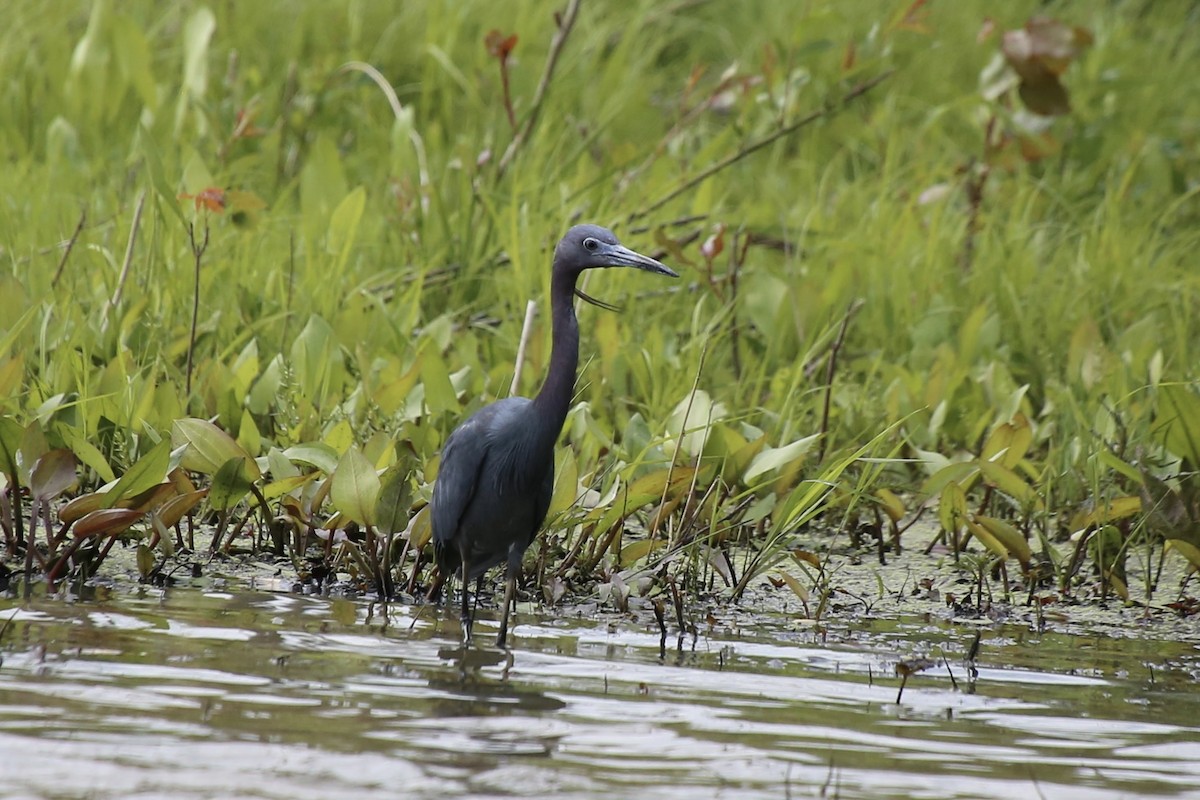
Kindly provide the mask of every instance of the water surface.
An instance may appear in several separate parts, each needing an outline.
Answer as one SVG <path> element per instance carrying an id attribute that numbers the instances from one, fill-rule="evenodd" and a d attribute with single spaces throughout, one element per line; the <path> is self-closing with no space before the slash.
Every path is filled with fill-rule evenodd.
<path id="1" fill-rule="evenodd" d="M 975 628 L 918 618 L 830 623 L 824 633 L 783 616 L 758 615 L 753 625 L 717 623 L 663 646 L 657 633 L 632 618 L 569 619 L 523 614 L 508 654 L 489 646 L 496 625 L 481 617 L 474 647 L 462 650 L 456 624 L 427 612 L 411 631 L 413 608 L 285 594 L 171 589 L 74 601 L 0 599 L 0 620 L 12 618 L 0 646 L 0 796 L 15 798 L 393 798 L 398 797 L 727 798 L 1079 798 L 1200 797 L 1200 652 L 1194 644 L 1032 632 L 1018 626 L 984 626 L 975 679 L 961 661 Z M 921 655 L 937 665 L 909 678 L 899 702 L 895 664 Z"/>

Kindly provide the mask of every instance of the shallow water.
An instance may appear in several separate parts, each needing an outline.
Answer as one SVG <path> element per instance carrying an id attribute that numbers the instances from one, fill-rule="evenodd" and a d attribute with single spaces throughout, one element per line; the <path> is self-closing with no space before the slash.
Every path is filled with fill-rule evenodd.
<path id="1" fill-rule="evenodd" d="M 0 599 L 0 622 L 12 618 L 0 644 L 0 796 L 10 798 L 330 798 L 335 797 L 778 798 L 819 796 L 845 798 L 1090 798 L 1200 797 L 1200 650 L 1193 644 L 1030 632 L 1018 626 L 985 626 L 974 682 L 961 661 L 975 628 L 914 618 L 831 624 L 822 635 L 781 616 L 761 615 L 752 626 L 715 626 L 660 647 L 659 635 L 631 619 L 569 620 L 521 614 L 510 654 L 489 647 L 496 625 L 481 616 L 474 647 L 461 650 L 456 623 L 428 612 L 411 631 L 410 608 L 281 594 L 172 589 L 82 601 Z M 936 657 L 937 666 L 910 677 L 898 703 L 895 662 L 916 656 Z"/>

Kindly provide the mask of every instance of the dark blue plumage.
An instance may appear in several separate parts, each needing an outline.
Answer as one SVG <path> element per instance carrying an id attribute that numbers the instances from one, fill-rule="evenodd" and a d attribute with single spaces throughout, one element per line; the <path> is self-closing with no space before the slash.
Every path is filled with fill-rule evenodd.
<path id="1" fill-rule="evenodd" d="M 593 225 L 581 225 L 571 228 L 555 248 L 551 281 L 552 349 L 547 379 L 534 399 L 514 397 L 500 400 L 481 409 L 458 426 L 446 442 L 433 492 L 431 514 L 435 555 L 443 579 L 458 572 L 463 580 L 461 612 L 465 638 L 469 638 L 471 623 L 467 600 L 467 584 L 497 564 L 506 564 L 506 589 L 498 645 L 505 646 L 510 608 L 523 554 L 535 537 L 549 509 L 553 486 L 553 450 L 569 408 L 578 362 L 579 331 L 573 304 L 574 294 L 592 300 L 576 290 L 577 275 L 588 268 L 631 267 L 673 277 L 678 275 L 658 261 L 625 248 L 608 229 Z"/>

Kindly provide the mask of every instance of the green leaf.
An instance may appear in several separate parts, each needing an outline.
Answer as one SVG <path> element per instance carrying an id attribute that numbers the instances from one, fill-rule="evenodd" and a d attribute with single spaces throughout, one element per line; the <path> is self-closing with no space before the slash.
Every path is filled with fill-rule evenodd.
<path id="1" fill-rule="evenodd" d="M 17 320 L 8 327 L 0 338 L 0 356 L 7 355 L 9 350 L 13 345 L 24 329 L 31 321 L 41 306 L 34 304 L 29 307 Z"/>
<path id="2" fill-rule="evenodd" d="M 142 32 L 132 20 L 122 16 L 114 16 L 111 21 L 111 32 L 117 63 L 123 78 L 133 85 L 140 99 L 150 112 L 155 111 L 158 105 L 158 94 L 155 82 L 151 50 Z"/>
<path id="3" fill-rule="evenodd" d="M 554 476 L 554 485 L 552 498 L 548 513 L 549 518 L 568 509 L 575 503 L 579 493 L 578 468 L 574 452 L 569 448 L 561 448 L 556 458 L 557 464 Z"/>
<path id="4" fill-rule="evenodd" d="M 429 505 L 425 505 L 417 513 L 410 524 L 409 533 L 409 539 L 411 546 L 415 549 L 419 549 L 427 545 L 432 537 L 432 531 Z"/>
<path id="5" fill-rule="evenodd" d="M 295 445 L 286 449 L 283 453 L 291 462 L 305 464 L 316 468 L 328 475 L 332 475 L 337 467 L 339 457 L 337 451 L 329 445 L 322 442 L 310 442 Z"/>
<path id="6" fill-rule="evenodd" d="M 689 455 L 696 456 L 703 452 L 711 429 L 711 424 L 717 422 L 726 416 L 726 411 L 722 405 L 714 403 L 708 392 L 699 389 L 679 401 L 668 419 L 666 427 L 668 433 Z"/>
<path id="7" fill-rule="evenodd" d="M 336 256 L 334 270 L 335 274 L 342 274 L 355 241 L 366 203 L 366 189 L 360 185 L 345 196 L 335 209 L 331 217 L 326 243 L 328 252 Z"/>
<path id="8" fill-rule="evenodd" d="M 1186 460 L 1194 467 L 1200 466 L 1200 397 L 1181 384 L 1164 384 L 1158 389 L 1161 401 L 1160 422 L 1166 425 L 1165 446 L 1174 454 Z"/>
<path id="9" fill-rule="evenodd" d="M 210 475 L 214 474 L 233 458 L 242 458 L 246 481 L 257 481 L 262 475 L 254 459 L 228 434 L 206 419 L 186 418 L 173 422 L 171 443 L 176 447 L 186 446 L 180 465 L 185 469 Z"/>
<path id="10" fill-rule="evenodd" d="M 138 543 L 136 550 L 136 558 L 139 574 L 143 579 L 149 576 L 155 565 L 156 559 L 152 550 L 146 544 Z"/>
<path id="11" fill-rule="evenodd" d="M 986 531 L 1000 541 L 1006 550 L 1020 562 L 1023 568 L 1027 568 L 1032 558 L 1032 552 L 1029 544 L 1019 530 L 1006 521 L 990 517 L 980 516 L 975 519 Z"/>
<path id="12" fill-rule="evenodd" d="M 31 472 L 30 489 L 35 498 L 44 501 L 52 499 L 63 492 L 76 481 L 76 460 L 72 452 L 66 449 L 56 449 L 50 451 L 38 459 Z"/>
<path id="13" fill-rule="evenodd" d="M 426 346 L 421 358 L 421 378 L 425 393 L 425 402 L 430 414 L 437 415 L 447 411 L 458 411 L 459 404 L 445 363 L 439 352 L 431 346 Z"/>
<path id="14" fill-rule="evenodd" d="M 974 520 L 967 518 L 966 523 L 971 534 L 987 549 L 1002 559 L 1007 559 L 1010 555 L 1008 550 L 1001 541 L 992 535 L 989 530 Z"/>
<path id="15" fill-rule="evenodd" d="M 755 478 L 773 470 L 785 468 L 799 461 L 819 442 L 820 434 L 814 434 L 793 442 L 783 447 L 765 449 L 755 456 L 749 467 L 746 471 L 743 479 L 747 485 L 752 485 Z"/>
<path id="16" fill-rule="evenodd" d="M 951 463 L 939 469 L 932 475 L 924 481 L 920 489 L 920 495 L 924 497 L 930 497 L 936 494 L 940 494 L 946 485 L 950 483 L 956 483 L 965 491 L 969 489 L 974 478 L 979 472 L 979 466 L 975 461 Z"/>
<path id="17" fill-rule="evenodd" d="M 212 11 L 206 6 L 201 6 L 192 13 L 183 28 L 184 62 L 183 79 L 176 114 L 175 125 L 177 132 L 182 126 L 183 120 L 190 103 L 202 100 L 206 92 L 208 75 L 207 68 L 209 43 L 216 28 L 216 20 Z"/>
<path id="18" fill-rule="evenodd" d="M 938 512 L 939 521 L 944 531 L 956 535 L 966 521 L 968 514 L 966 495 L 958 482 L 948 481 L 943 488 L 939 499 Z"/>
<path id="19" fill-rule="evenodd" d="M 0 417 L 0 467 L 13 483 L 18 483 L 18 456 L 21 440 L 24 434 L 24 428 L 11 417 Z"/>
<path id="20" fill-rule="evenodd" d="M 126 472 L 114 486 L 105 494 L 101 504 L 103 509 L 110 509 L 119 501 L 127 497 L 133 496 L 152 488 L 162 483 L 167 474 L 171 453 L 171 443 L 165 439 L 156 445 L 132 466 Z"/>
<path id="21" fill-rule="evenodd" d="M 73 452 L 80 462 L 94 470 L 101 480 L 107 483 L 114 481 L 115 477 L 111 467 L 100 451 L 82 435 L 78 428 L 65 424 L 56 426 L 56 431 L 68 448 Z"/>
<path id="22" fill-rule="evenodd" d="M 1167 539 L 1164 547 L 1176 550 L 1189 562 L 1193 569 L 1200 570 L 1200 548 L 1187 541 L 1180 539 Z"/>
<path id="23" fill-rule="evenodd" d="M 234 456 L 221 465 L 213 476 L 209 494 L 209 502 L 212 508 L 221 511 L 232 509 L 248 494 L 253 482 L 248 478 L 245 468 L 245 460 L 240 456 Z"/>
<path id="24" fill-rule="evenodd" d="M 1029 508 L 1042 508 L 1042 502 L 1036 491 L 1019 476 L 998 462 L 993 461 L 981 460 L 978 465 L 987 482 L 1005 494 L 1016 500 L 1023 506 Z"/>
<path id="25" fill-rule="evenodd" d="M 411 471 L 407 463 L 397 462 L 386 470 L 380 479 L 380 486 L 374 514 L 378 530 L 385 534 L 401 532 L 408 527 L 412 496 L 409 476 Z"/>
<path id="26" fill-rule="evenodd" d="M 350 447 L 339 461 L 331 479 L 330 497 L 335 509 L 347 517 L 363 525 L 373 525 L 375 509 L 381 488 L 380 479 L 374 468 L 357 447 Z"/>

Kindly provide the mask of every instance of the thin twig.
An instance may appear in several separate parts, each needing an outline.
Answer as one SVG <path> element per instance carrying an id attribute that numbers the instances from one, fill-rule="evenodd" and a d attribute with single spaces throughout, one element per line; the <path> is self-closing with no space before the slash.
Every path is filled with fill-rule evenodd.
<path id="1" fill-rule="evenodd" d="M 70 238 L 67 242 L 63 253 L 51 282 L 51 288 L 55 287 L 60 279 L 70 254 L 86 222 L 87 213 L 86 208 L 82 211 L 76 227 Z"/>
<path id="2" fill-rule="evenodd" d="M 497 182 L 504 174 L 520 148 L 529 137 L 537 121 L 547 93 L 557 62 L 575 22 L 582 0 L 569 0 L 566 11 L 558 19 L 558 26 L 553 38 L 542 75 L 537 86 L 529 112 L 520 129 L 510 142 L 497 166 L 496 177 Z"/>
<path id="3" fill-rule="evenodd" d="M 121 300 L 123 293 L 123 288 L 126 282 L 130 270 L 137 236 L 143 211 L 146 194 L 144 188 L 138 196 L 122 267 L 115 289 L 106 306 L 102 321 L 102 330 L 106 330 L 111 312 L 117 307 Z"/>
<path id="4" fill-rule="evenodd" d="M 191 246 L 194 257 L 194 289 L 193 310 L 187 354 L 186 377 L 186 394 L 190 401 L 194 352 L 198 319 L 200 296 L 200 274 L 202 257 L 209 243 L 209 227 L 205 219 L 204 237 L 202 243 L 198 243 L 195 236 L 194 224 L 189 224 L 188 229 Z"/>
<path id="5" fill-rule="evenodd" d="M 514 396 L 518 394 L 528 340 L 530 336 L 536 313 L 537 303 L 533 300 L 528 300 L 525 316 L 517 353 L 513 378 L 510 389 L 510 394 Z"/>
<path id="6" fill-rule="evenodd" d="M 827 366 L 826 379 L 822 416 L 819 431 L 817 462 L 823 461 L 826 448 L 828 425 L 834 376 L 835 376 L 837 358 L 844 341 L 851 318 L 864 304 L 864 300 L 858 299 L 850 304 L 843 318 L 837 337 L 832 346 Z"/>
<path id="7" fill-rule="evenodd" d="M 831 104 L 761 138 L 742 149 L 711 165 L 646 207 L 629 215 L 626 222 L 631 222 L 652 213 L 681 195 L 691 190 L 704 181 L 755 152 L 830 114 L 866 93 L 889 77 L 895 70 L 888 70 L 859 84 L 846 93 L 837 104 Z"/>

